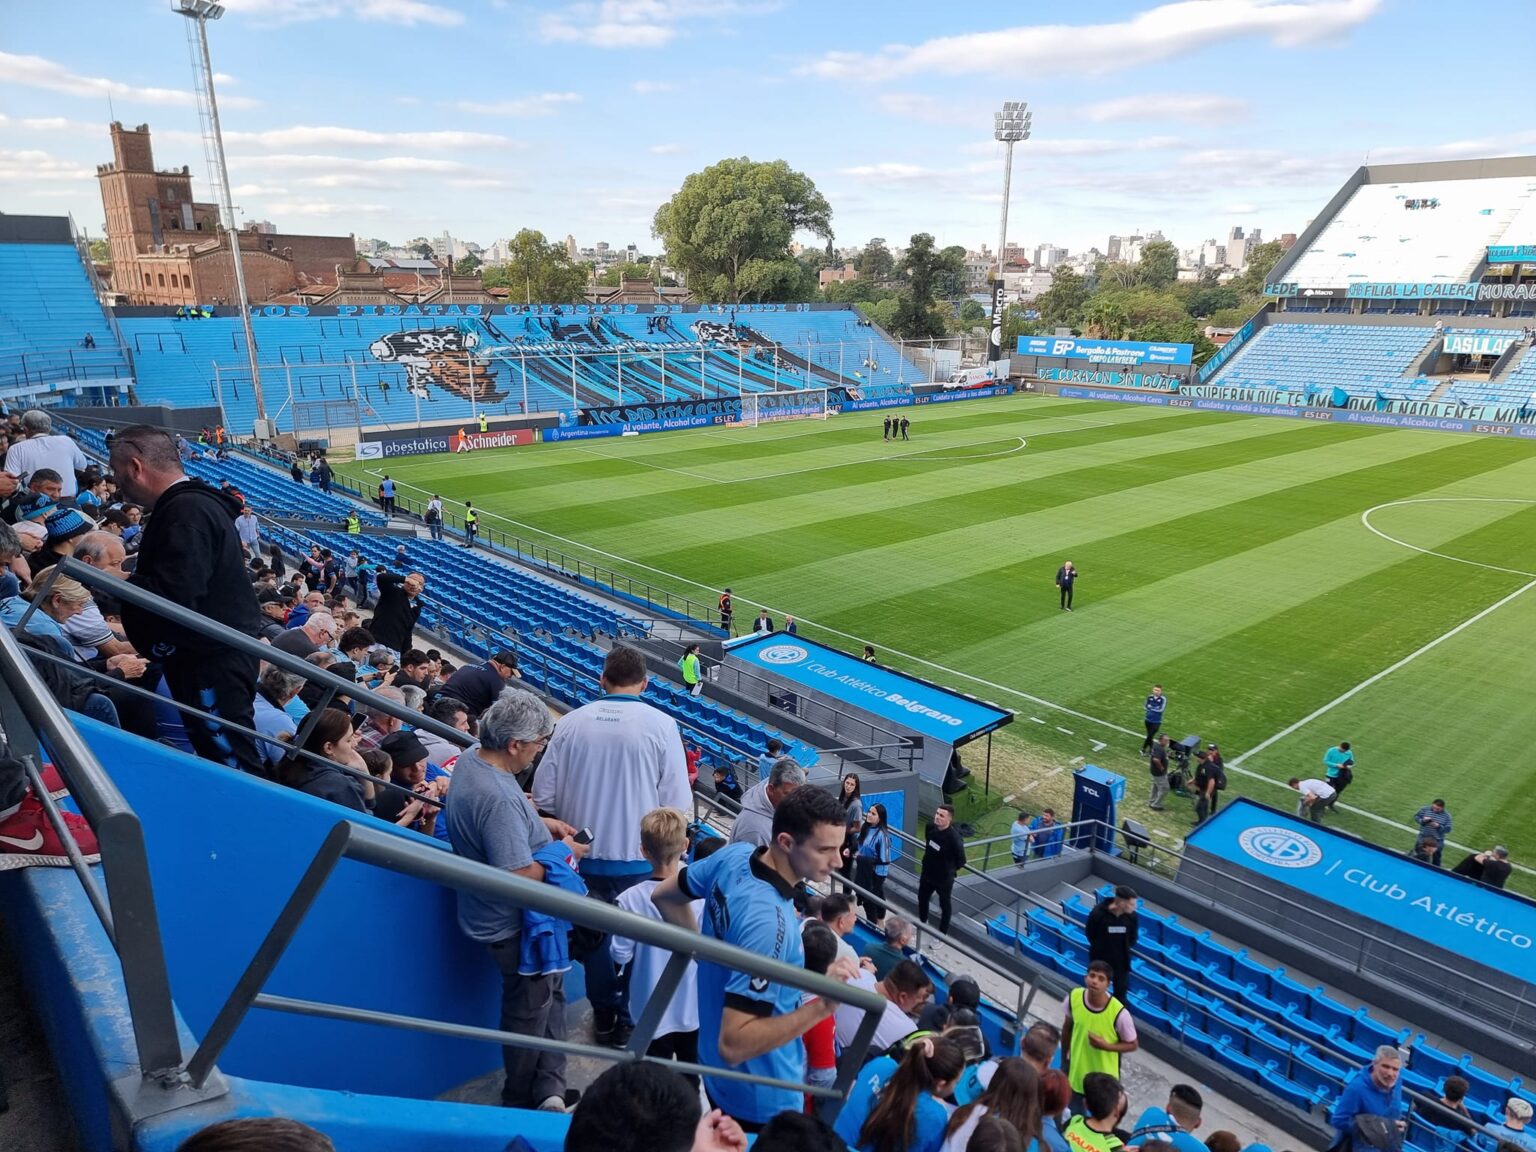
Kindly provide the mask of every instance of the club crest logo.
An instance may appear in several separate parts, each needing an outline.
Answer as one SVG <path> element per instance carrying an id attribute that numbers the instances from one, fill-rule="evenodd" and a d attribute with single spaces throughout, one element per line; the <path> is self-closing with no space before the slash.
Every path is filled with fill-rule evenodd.
<path id="1" fill-rule="evenodd" d="M 1306 868 L 1321 863 L 1324 853 L 1316 842 L 1306 836 L 1281 827 L 1261 826 L 1245 830 L 1238 837 L 1239 846 L 1250 856 L 1272 866 L 1284 868 Z"/>
<path id="2" fill-rule="evenodd" d="M 801 646 L 789 644 L 774 644 L 766 647 L 759 652 L 759 659 L 765 663 L 779 665 L 789 665 L 802 663 L 808 658 L 809 654 L 807 650 Z"/>

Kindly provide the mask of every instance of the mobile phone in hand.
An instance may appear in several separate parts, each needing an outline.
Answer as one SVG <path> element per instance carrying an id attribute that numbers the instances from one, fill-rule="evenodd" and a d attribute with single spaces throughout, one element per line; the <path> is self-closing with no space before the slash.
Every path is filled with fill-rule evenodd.
<path id="1" fill-rule="evenodd" d="M 591 828 L 583 828 L 574 834 L 572 838 L 573 842 L 580 845 L 586 846 L 591 844 L 594 837 Z"/>

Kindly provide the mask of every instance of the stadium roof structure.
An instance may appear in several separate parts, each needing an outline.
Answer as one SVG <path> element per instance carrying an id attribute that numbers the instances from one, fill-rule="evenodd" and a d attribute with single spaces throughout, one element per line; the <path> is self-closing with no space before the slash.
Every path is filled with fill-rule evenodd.
<path id="1" fill-rule="evenodd" d="M 1356 286 L 1473 285 L 1493 266 L 1522 261 L 1536 267 L 1536 156 L 1369 166 L 1358 168 L 1270 273 L 1271 294 L 1283 296 L 1326 294 Z"/>

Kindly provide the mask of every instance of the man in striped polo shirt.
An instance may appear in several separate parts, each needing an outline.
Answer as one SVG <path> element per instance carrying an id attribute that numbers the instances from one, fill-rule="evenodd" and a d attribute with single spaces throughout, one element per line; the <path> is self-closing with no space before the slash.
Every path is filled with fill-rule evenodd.
<path id="1" fill-rule="evenodd" d="M 1141 750 L 1144 755 L 1149 752 L 1161 726 L 1167 701 L 1160 684 L 1154 684 L 1145 702 L 1144 720 L 1146 735 Z"/>

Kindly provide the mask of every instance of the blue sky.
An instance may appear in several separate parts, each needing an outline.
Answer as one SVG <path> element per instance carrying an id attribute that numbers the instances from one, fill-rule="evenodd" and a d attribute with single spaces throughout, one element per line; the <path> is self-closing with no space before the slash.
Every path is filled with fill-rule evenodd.
<path id="1" fill-rule="evenodd" d="M 944 244 L 996 243 L 1002 148 L 991 140 L 990 112 L 1007 98 L 1030 101 L 1035 137 L 1017 149 L 1010 239 L 1103 248 L 1107 234 L 1159 228 L 1183 248 L 1235 225 L 1297 232 L 1368 153 L 1374 162 L 1536 153 L 1536 135 L 1514 79 L 1503 98 L 1484 99 L 1480 55 L 1530 28 L 1525 0 L 1466 0 L 1448 24 L 1444 0 L 1199 0 L 1161 5 L 1111 2 L 968 5 L 856 0 L 234 0 L 210 31 L 235 196 L 242 218 L 269 218 L 286 231 L 355 233 L 397 240 L 443 232 L 485 243 L 524 228 L 652 249 L 650 217 L 688 173 L 729 155 L 784 159 L 811 176 L 831 202 L 840 245 L 931 231 Z M 108 159 L 109 100 L 118 120 L 152 124 L 158 165 L 204 171 L 183 21 L 156 0 L 6 0 L 0 13 L 0 211 L 73 215 L 96 235 L 103 217 L 93 166 Z M 1473 53 L 1458 60 L 1439 56 L 1449 34 Z"/>

